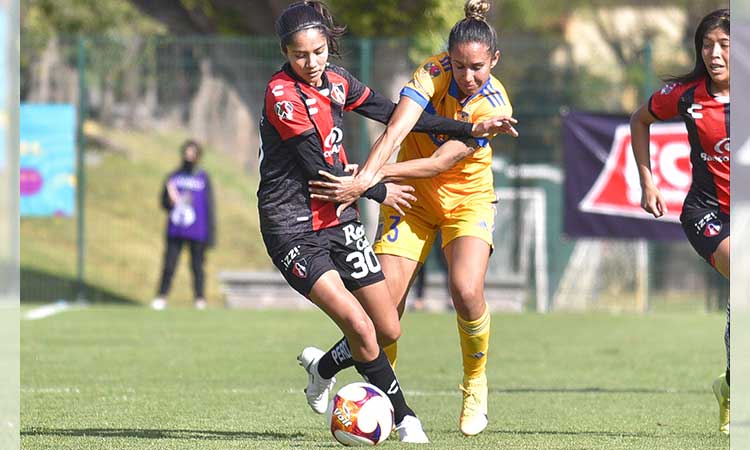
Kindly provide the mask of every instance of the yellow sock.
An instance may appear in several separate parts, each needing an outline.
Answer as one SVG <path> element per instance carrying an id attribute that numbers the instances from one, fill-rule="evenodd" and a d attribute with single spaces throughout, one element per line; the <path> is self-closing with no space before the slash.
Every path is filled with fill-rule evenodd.
<path id="1" fill-rule="evenodd" d="M 397 361 L 397 342 L 393 342 L 395 343 L 389 345 L 383 349 L 393 369 L 395 370 Z"/>
<path id="2" fill-rule="evenodd" d="M 485 310 L 481 317 L 473 321 L 467 321 L 457 315 L 458 328 L 459 332 L 462 354 L 464 374 L 465 378 L 475 378 L 483 374 L 485 370 L 490 337 L 490 315 L 486 304 Z"/>

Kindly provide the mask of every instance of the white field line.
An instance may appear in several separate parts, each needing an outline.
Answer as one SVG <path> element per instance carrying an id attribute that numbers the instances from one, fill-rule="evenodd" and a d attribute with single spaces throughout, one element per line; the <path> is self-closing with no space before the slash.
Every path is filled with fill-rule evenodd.
<path id="1" fill-rule="evenodd" d="M 30 310 L 23 315 L 23 320 L 37 320 L 45 318 L 54 315 L 72 308 L 72 305 L 68 302 L 64 300 L 60 301 L 46 305 Z"/>

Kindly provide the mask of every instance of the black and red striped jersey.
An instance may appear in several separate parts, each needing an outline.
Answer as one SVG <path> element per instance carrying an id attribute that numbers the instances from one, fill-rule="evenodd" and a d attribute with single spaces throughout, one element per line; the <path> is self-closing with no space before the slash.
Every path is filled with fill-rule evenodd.
<path id="1" fill-rule="evenodd" d="M 649 111 L 658 120 L 669 120 L 679 115 L 686 125 L 691 152 L 692 174 L 692 183 L 683 207 L 683 212 L 692 208 L 718 208 L 723 212 L 730 214 L 730 102 L 728 97 L 712 95 L 710 91 L 710 78 L 706 77 L 689 83 L 670 83 L 652 95 L 649 101 Z"/>
<path id="2" fill-rule="evenodd" d="M 258 203 L 261 231 L 265 233 L 279 234 L 315 231 L 350 221 L 359 217 L 356 208 L 350 207 L 343 211 L 340 218 L 336 216 L 336 204 L 309 198 L 308 180 L 321 178 L 317 171 L 325 170 L 336 175 L 345 175 L 344 166 L 348 161 L 344 145 L 343 111 L 353 111 L 384 124 L 388 121 L 395 107 L 394 103 L 363 84 L 342 67 L 328 64 L 322 78 L 322 85 L 316 88 L 298 78 L 287 63 L 269 81 L 265 95 L 265 102 L 260 123 L 261 145 L 259 159 L 260 180 L 258 192 Z M 423 113 L 413 131 L 437 131 L 456 137 L 470 137 L 472 124 Z"/>

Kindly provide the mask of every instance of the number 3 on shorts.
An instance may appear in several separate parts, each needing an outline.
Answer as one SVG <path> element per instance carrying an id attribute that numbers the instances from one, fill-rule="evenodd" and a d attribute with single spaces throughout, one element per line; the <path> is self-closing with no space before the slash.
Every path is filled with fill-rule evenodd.
<path id="1" fill-rule="evenodd" d="M 392 215 L 388 217 L 393 220 L 393 221 L 389 229 L 390 230 L 386 237 L 389 242 L 395 242 L 398 238 L 398 231 L 397 226 L 401 220 L 401 216 L 397 215 Z"/>

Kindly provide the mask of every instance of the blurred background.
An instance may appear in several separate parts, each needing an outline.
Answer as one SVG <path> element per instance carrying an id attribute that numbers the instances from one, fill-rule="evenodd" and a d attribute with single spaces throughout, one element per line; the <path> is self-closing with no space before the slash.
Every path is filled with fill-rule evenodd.
<path id="1" fill-rule="evenodd" d="M 23 105 L 70 104 L 76 152 L 70 153 L 62 187 L 74 208 L 24 214 L 24 178 L 22 184 L 20 275 L 22 302 L 45 302 L 60 299 L 106 302 L 147 303 L 155 296 L 163 252 L 165 217 L 158 204 L 165 175 L 179 164 L 178 146 L 191 137 L 205 144 L 204 166 L 212 177 L 217 200 L 218 243 L 207 259 L 207 296 L 210 306 L 250 307 L 277 306 L 304 307 L 305 303 L 275 273 L 259 234 L 255 192 L 258 184 L 258 122 L 266 82 L 284 61 L 273 28 L 274 20 L 288 4 L 287 0 L 228 1 L 70 0 L 24 0 L 20 10 L 20 95 Z M 724 310 L 729 286 L 697 256 L 680 232 L 649 240 L 637 238 L 640 218 L 630 223 L 630 233 L 608 239 L 567 228 L 563 217 L 579 206 L 566 200 L 566 171 L 563 124 L 572 112 L 604 114 L 622 121 L 661 84 L 660 78 L 686 72 L 693 67 L 693 32 L 705 13 L 728 4 L 719 0 L 617 1 L 494 0 L 489 19 L 498 31 L 501 60 L 493 72 L 508 90 L 521 136 L 515 140 L 503 136 L 493 140 L 495 181 L 500 201 L 495 232 L 495 250 L 487 277 L 487 298 L 494 310 L 532 311 L 577 310 L 630 311 Z M 349 26 L 341 61 L 331 60 L 395 101 L 402 86 L 423 58 L 445 49 L 449 27 L 463 16 L 463 0 L 366 1 L 329 0 L 337 21 Z M 362 162 L 382 126 L 350 114 L 346 122 L 345 146 L 351 160 Z M 427 264 L 427 295 L 435 309 L 444 306 L 446 293 L 436 251 Z M 169 304 L 189 305 L 192 299 L 187 255 L 182 255 Z M 378 205 L 363 200 L 360 205 L 371 236 L 374 232 Z M 39 156 L 39 148 L 22 139 L 21 158 Z"/>

